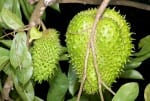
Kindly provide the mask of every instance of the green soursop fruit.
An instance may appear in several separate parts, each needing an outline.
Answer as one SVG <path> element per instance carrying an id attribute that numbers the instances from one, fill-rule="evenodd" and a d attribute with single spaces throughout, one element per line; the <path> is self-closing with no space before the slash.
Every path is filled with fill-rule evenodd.
<path id="1" fill-rule="evenodd" d="M 56 66 L 58 62 L 60 53 L 61 53 L 61 46 L 59 40 L 58 32 L 54 29 L 49 29 L 45 31 L 44 31 L 41 38 L 38 39 L 34 41 L 33 46 L 31 49 L 32 58 L 33 62 L 33 68 L 34 68 L 33 72 L 33 76 L 34 80 L 39 82 L 40 83 L 44 80 L 48 80 L 48 78 L 52 78 L 53 74 L 54 76 L 55 71 L 57 68 L 57 66 Z"/>
<path id="2" fill-rule="evenodd" d="M 132 49 L 133 48 L 131 35 L 129 26 L 125 19 L 117 12 L 113 9 L 106 9 L 102 17 L 102 18 L 98 23 L 96 30 L 96 37 L 94 45 L 95 45 L 96 56 L 97 58 L 97 62 L 102 81 L 108 86 L 112 86 L 111 85 L 123 70 L 124 65 L 127 61 L 128 57 L 131 55 Z M 84 64 L 86 53 L 87 48 L 92 27 L 96 15 L 97 9 L 88 9 L 90 10 L 82 11 L 79 13 L 71 20 L 66 33 L 66 41 L 69 55 L 70 55 L 72 65 L 76 72 L 78 76 L 80 81 L 81 81 L 83 74 L 84 68 Z M 97 92 L 98 90 L 97 78 L 96 73 L 94 68 L 92 52 L 90 51 L 87 67 L 87 76 L 83 89 L 87 94 L 93 94 Z"/>

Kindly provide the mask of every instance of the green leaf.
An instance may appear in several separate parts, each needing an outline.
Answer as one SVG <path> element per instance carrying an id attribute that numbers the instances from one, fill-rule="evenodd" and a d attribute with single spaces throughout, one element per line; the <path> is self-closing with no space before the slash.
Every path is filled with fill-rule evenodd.
<path id="1" fill-rule="evenodd" d="M 2 27 L 0 25 L 0 40 L 2 35 L 3 35 L 2 31 Z M 1 21 L 0 20 L 0 22 L 1 22 Z"/>
<path id="2" fill-rule="evenodd" d="M 150 82 L 146 87 L 144 91 L 144 97 L 145 101 L 150 101 Z"/>
<path id="3" fill-rule="evenodd" d="M 20 18 L 19 18 L 13 13 L 9 10 L 5 8 L 3 8 L 0 14 L 0 22 L 4 24 L 5 25 L 10 29 L 16 30 L 23 27 L 24 25 Z"/>
<path id="4" fill-rule="evenodd" d="M 127 70 L 130 69 L 134 69 L 139 67 L 142 63 L 142 61 L 134 61 L 134 59 L 132 59 L 132 61 L 131 59 L 129 63 L 128 61 L 126 65 L 125 66 L 126 71 Z"/>
<path id="5" fill-rule="evenodd" d="M 11 75 L 12 71 L 12 69 L 10 65 L 10 61 L 3 69 L 4 73 L 8 75 Z"/>
<path id="6" fill-rule="evenodd" d="M 48 92 L 47 99 L 47 101 L 63 101 L 63 99 L 68 88 L 68 80 L 65 74 L 61 72 L 60 72 L 56 74 L 58 75 L 54 78 L 55 79 L 50 82 L 51 86 L 50 84 L 51 87 Z"/>
<path id="7" fill-rule="evenodd" d="M 4 8 L 11 10 L 12 10 L 13 2 L 13 0 L 0 0 L 1 2 L 0 3 L 2 3 L 0 7 L 1 7 L 0 11 L 1 10 Z"/>
<path id="8" fill-rule="evenodd" d="M 34 6 L 29 4 L 30 3 L 26 0 L 19 0 L 22 10 L 27 20 L 30 20 L 31 15 L 34 9 Z"/>
<path id="9" fill-rule="evenodd" d="M 12 12 L 17 15 L 18 18 L 22 18 L 20 6 L 19 0 L 12 0 L 13 2 Z"/>
<path id="10" fill-rule="evenodd" d="M 44 101 L 44 100 L 36 96 L 35 95 L 34 101 Z"/>
<path id="11" fill-rule="evenodd" d="M 139 43 L 139 48 L 141 48 L 147 44 L 149 44 L 150 42 L 150 35 L 147 35 L 147 36 L 141 39 Z"/>
<path id="12" fill-rule="evenodd" d="M 8 50 L 4 48 L 0 47 L 0 72 L 9 62 L 9 50 Z"/>
<path id="13" fill-rule="evenodd" d="M 2 83 L 0 78 L 0 93 L 2 90 Z"/>
<path id="14" fill-rule="evenodd" d="M 34 89 L 32 84 L 31 81 L 25 86 L 25 87 L 24 91 L 27 97 L 28 97 L 28 101 L 33 101 L 34 99 Z"/>
<path id="15" fill-rule="evenodd" d="M 0 27 L 7 29 L 9 29 L 9 28 L 2 19 L 1 15 L 1 11 L 0 13 Z M 0 39 L 2 39 L 1 37 Z"/>
<path id="16" fill-rule="evenodd" d="M 16 71 L 16 76 L 18 77 L 18 81 L 24 86 L 30 79 L 32 75 L 33 71 L 33 67 L 29 67 L 27 68 L 20 68 L 22 69 L 18 68 Z"/>
<path id="17" fill-rule="evenodd" d="M 4 2 L 7 0 L 0 0 L 0 13 L 1 11 L 2 7 L 3 9 Z"/>
<path id="18" fill-rule="evenodd" d="M 143 80 L 144 79 L 141 73 L 135 70 L 127 70 L 120 75 L 121 78 L 130 79 L 142 79 Z"/>
<path id="19" fill-rule="evenodd" d="M 149 58 L 150 58 L 150 52 L 142 56 L 139 56 L 135 58 L 134 59 L 133 61 L 141 62 Z"/>
<path id="20" fill-rule="evenodd" d="M 21 33 L 17 33 L 14 39 L 13 40 L 13 41 L 10 52 L 10 61 L 12 65 L 16 70 L 16 74 L 20 83 L 23 85 L 24 85 L 29 81 L 31 77 L 33 72 L 32 61 L 31 55 L 29 51 L 28 50 L 26 43 L 26 34 L 23 32 L 19 32 Z M 20 67 L 19 69 L 16 67 Z"/>
<path id="21" fill-rule="evenodd" d="M 129 83 L 127 83 L 121 86 L 114 97 L 113 97 L 112 101 L 135 101 L 135 100 L 137 97 L 139 93 L 139 87 L 137 83 L 133 82 Z"/>
<path id="22" fill-rule="evenodd" d="M 60 10 L 59 3 L 56 3 L 50 6 L 50 7 L 55 10 L 59 12 L 60 12 Z"/>
<path id="23" fill-rule="evenodd" d="M 7 56 L 4 56 L 0 57 L 0 72 L 9 62 L 9 57 Z"/>
<path id="24" fill-rule="evenodd" d="M 31 42 L 35 39 L 40 39 L 38 38 L 42 37 L 42 32 L 39 31 L 36 27 L 32 27 L 30 31 L 30 37 L 29 42 Z"/>
<path id="25" fill-rule="evenodd" d="M 94 94 L 92 94 L 87 96 L 87 95 L 84 97 L 88 98 L 89 101 L 100 101 L 100 97 L 98 93 Z M 109 95 L 106 96 L 109 97 Z M 105 101 L 107 101 L 106 99 Z M 103 95 L 104 97 L 104 94 Z"/>
<path id="26" fill-rule="evenodd" d="M 111 92 L 110 94 L 110 92 L 106 90 L 106 91 L 103 92 L 104 97 L 105 101 L 111 101 L 113 96 Z"/>
<path id="27" fill-rule="evenodd" d="M 150 47 L 149 49 L 150 43 L 150 35 L 147 35 L 147 36 L 141 39 L 139 43 L 139 48 L 141 48 L 141 50 L 133 55 L 137 56 L 141 56 L 144 55 L 148 53 L 150 53 Z"/>
<path id="28" fill-rule="evenodd" d="M 27 56 L 24 56 L 26 52 L 27 54 L 27 49 L 26 42 L 27 38 L 26 37 L 26 33 L 24 32 L 19 32 L 15 35 L 15 39 L 14 37 L 10 51 L 10 61 L 13 67 L 16 68 L 19 66 L 21 68 L 22 67 L 22 63 L 25 57 Z"/>
<path id="29" fill-rule="evenodd" d="M 75 72 L 72 67 L 73 66 L 69 66 L 68 76 L 69 86 L 69 91 L 72 96 L 74 96 L 74 95 L 77 91 L 79 89 L 79 85 L 76 73 Z"/>
<path id="30" fill-rule="evenodd" d="M 0 40 L 0 44 L 1 43 L 7 47 L 10 48 L 12 43 L 12 40 Z"/>
<path id="31" fill-rule="evenodd" d="M 34 101 L 34 90 L 33 86 L 31 82 L 27 82 L 29 83 L 25 85 L 27 86 L 23 86 L 19 84 L 21 83 L 19 83 L 16 75 L 14 74 L 13 73 L 13 78 L 15 89 L 16 87 L 17 92 L 20 96 L 22 100 L 20 101 Z"/>
<path id="32" fill-rule="evenodd" d="M 0 0 L 0 12 L 2 8 L 4 8 L 8 9 L 18 16 L 20 19 L 21 17 L 21 12 L 20 5 L 18 0 Z"/>
<path id="33" fill-rule="evenodd" d="M 9 58 L 9 50 L 8 50 L 4 48 L 0 47 L 0 57 L 3 56 L 8 56 Z"/>
<path id="34" fill-rule="evenodd" d="M 87 97 L 85 96 L 81 96 L 80 99 L 80 101 L 89 101 Z M 74 97 L 68 100 L 66 101 L 77 101 L 77 97 Z"/>

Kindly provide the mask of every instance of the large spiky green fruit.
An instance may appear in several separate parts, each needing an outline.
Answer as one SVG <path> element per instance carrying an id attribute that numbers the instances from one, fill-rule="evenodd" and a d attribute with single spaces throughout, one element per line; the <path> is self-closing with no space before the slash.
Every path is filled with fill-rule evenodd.
<path id="1" fill-rule="evenodd" d="M 127 59 L 131 54 L 132 48 L 133 46 L 131 42 L 131 38 L 130 35 L 131 35 L 129 26 L 125 19 L 117 12 L 113 9 L 106 9 L 103 15 L 101 20 L 98 23 L 96 30 L 95 49 L 97 60 L 97 62 L 102 81 L 108 86 L 112 86 L 111 85 L 119 75 L 123 69 L 124 64 L 126 63 Z M 83 75 L 85 58 L 90 35 L 93 23 L 95 19 L 97 9 L 88 9 L 90 10 L 82 11 L 75 16 L 71 21 L 68 27 L 66 35 L 66 41 L 71 60 L 71 62 L 78 76 L 80 81 L 81 81 Z M 87 76 L 83 89 L 86 93 L 91 94 L 96 93 L 98 90 L 97 78 L 94 67 L 92 53 L 90 50 L 87 67 Z"/>
<path id="2" fill-rule="evenodd" d="M 34 68 L 33 72 L 33 76 L 34 80 L 39 82 L 40 83 L 44 80 L 48 80 L 48 78 L 52 78 L 53 74 L 54 76 L 55 71 L 57 68 L 57 66 L 56 66 L 59 60 L 59 56 L 61 52 L 61 47 L 59 39 L 58 32 L 54 29 L 49 29 L 45 31 L 44 31 L 41 38 L 34 41 L 33 46 L 31 49 L 33 64 L 33 68 Z"/>

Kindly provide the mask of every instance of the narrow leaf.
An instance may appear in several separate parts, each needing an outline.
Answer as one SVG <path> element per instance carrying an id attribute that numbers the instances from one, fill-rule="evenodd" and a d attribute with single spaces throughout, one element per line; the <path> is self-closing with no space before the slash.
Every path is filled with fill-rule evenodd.
<path id="1" fill-rule="evenodd" d="M 77 91 L 79 89 L 79 85 L 76 73 L 75 72 L 72 67 L 71 65 L 69 68 L 68 76 L 69 86 L 69 91 L 72 96 L 74 96 L 74 95 Z"/>
<path id="2" fill-rule="evenodd" d="M 60 10 L 59 3 L 56 3 L 50 6 L 50 7 L 55 10 L 59 12 L 60 12 Z"/>
<path id="3" fill-rule="evenodd" d="M 36 96 L 35 95 L 34 101 L 44 101 L 44 100 Z"/>
<path id="4" fill-rule="evenodd" d="M 28 97 L 28 101 L 33 101 L 34 99 L 34 90 L 31 80 L 25 87 L 24 91 L 27 97 Z"/>
<path id="5" fill-rule="evenodd" d="M 33 71 L 33 67 L 29 67 L 27 68 L 20 68 L 22 69 L 18 68 L 16 71 L 16 76 L 18 77 L 18 81 L 24 86 L 30 79 L 32 75 Z"/>
<path id="6" fill-rule="evenodd" d="M 12 71 L 13 71 L 11 67 L 10 62 L 9 63 L 4 66 L 6 67 L 3 67 L 3 70 L 5 74 L 10 75 L 11 75 Z"/>
<path id="7" fill-rule="evenodd" d="M 128 69 L 134 69 L 139 67 L 142 63 L 142 61 L 135 61 L 132 59 L 131 61 L 130 59 L 130 63 L 129 61 L 125 66 L 126 71 Z"/>
<path id="8" fill-rule="evenodd" d="M 19 0 L 22 10 L 27 20 L 30 20 L 31 15 L 34 9 L 34 6 L 29 4 L 30 3 L 26 0 Z"/>
<path id="9" fill-rule="evenodd" d="M 139 48 L 141 48 L 145 45 L 150 43 L 150 35 L 147 35 L 147 36 L 141 39 L 139 43 Z"/>
<path id="10" fill-rule="evenodd" d="M 34 99 L 34 90 L 33 86 L 31 82 L 27 82 L 29 83 L 25 86 L 21 86 L 18 81 L 17 76 L 16 77 L 14 73 L 13 75 L 13 79 L 15 88 L 16 88 L 17 92 L 20 96 L 22 100 L 23 101 L 33 101 Z"/>
<path id="11" fill-rule="evenodd" d="M 0 47 L 0 72 L 9 62 L 9 50 L 8 50 L 4 48 Z"/>
<path id="12" fill-rule="evenodd" d="M 2 8 L 6 8 L 7 9 L 12 10 L 13 2 L 13 0 L 4 0 L 4 4 L 3 3 Z M 3 0 L 2 0 L 2 1 L 3 1 Z"/>
<path id="13" fill-rule="evenodd" d="M 25 52 L 27 47 L 26 44 L 26 39 L 27 41 L 26 34 L 23 32 L 19 32 L 15 35 L 15 39 L 14 37 L 10 51 L 10 61 L 13 67 L 16 68 L 19 66 L 21 69 L 22 63 L 22 62 L 25 56 L 24 55 L 24 50 Z"/>
<path id="14" fill-rule="evenodd" d="M 2 7 L 3 9 L 4 2 L 7 0 L 0 0 L 0 13 L 1 11 Z"/>
<path id="15" fill-rule="evenodd" d="M 28 97 L 25 95 L 23 88 L 19 85 L 17 77 L 15 75 L 13 76 L 14 86 L 17 92 L 22 99 L 24 101 L 28 101 Z"/>
<path id="16" fill-rule="evenodd" d="M 121 78 L 130 79 L 142 79 L 143 80 L 144 79 L 141 73 L 135 70 L 127 70 L 120 75 Z"/>
<path id="17" fill-rule="evenodd" d="M 14 39 L 11 47 L 10 54 L 10 61 L 12 65 L 16 70 L 16 74 L 18 78 L 18 81 L 23 85 L 24 85 L 29 81 L 31 77 L 33 72 L 32 61 L 31 55 L 29 51 L 28 50 L 26 43 L 26 34 L 24 32 L 20 32 L 19 34 L 18 32 Z M 19 68 L 16 67 L 21 67 Z"/>
<path id="18" fill-rule="evenodd" d="M 0 78 L 0 93 L 2 90 L 2 83 Z"/>
<path id="19" fill-rule="evenodd" d="M 7 47 L 10 48 L 12 43 L 12 40 L 0 40 L 0 44 L 1 43 Z"/>
<path id="20" fill-rule="evenodd" d="M 80 99 L 80 101 L 89 101 L 87 97 L 83 96 L 81 96 Z M 74 97 L 72 98 L 66 101 L 77 101 L 77 97 Z"/>
<path id="21" fill-rule="evenodd" d="M 145 101 L 150 101 L 150 82 L 146 87 L 144 91 L 144 97 Z"/>
<path id="22" fill-rule="evenodd" d="M 134 57 L 134 61 L 141 62 L 149 58 L 150 58 L 150 52 L 144 55 L 140 56 L 139 56 L 135 58 Z"/>
<path id="23" fill-rule="evenodd" d="M 150 35 L 147 35 L 147 36 L 141 39 L 139 43 L 139 48 L 141 48 L 141 50 L 133 55 L 137 56 L 141 56 L 146 54 L 150 52 L 150 47 L 149 49 L 150 43 Z"/>
<path id="24" fill-rule="evenodd" d="M 9 62 L 9 57 L 7 56 L 4 56 L 0 57 L 0 72 Z"/>
<path id="25" fill-rule="evenodd" d="M 0 18 L 1 16 L 1 21 L 11 29 L 16 30 L 23 27 L 24 25 L 20 18 L 19 18 L 13 13 L 9 10 L 5 8 L 3 8 L 0 15 L 1 15 Z"/>
<path id="26" fill-rule="evenodd" d="M 61 72 L 57 73 L 57 75 L 54 79 L 54 81 L 53 79 L 51 83 L 50 81 L 51 87 L 48 92 L 47 99 L 47 101 L 63 101 L 64 96 L 68 88 L 68 80 L 65 74 Z"/>
<path id="27" fill-rule="evenodd" d="M 135 100 L 137 97 L 139 93 L 139 87 L 137 83 L 133 82 L 131 83 L 127 83 L 121 86 L 114 97 L 113 97 L 112 101 L 135 101 Z"/>
<path id="28" fill-rule="evenodd" d="M 16 13 L 16 15 L 18 18 L 22 18 L 20 6 L 19 0 L 13 0 L 13 4 L 12 11 L 15 15 Z"/>
<path id="29" fill-rule="evenodd" d="M 4 48 L 0 47 L 0 57 L 4 56 L 8 56 L 9 58 L 9 50 L 8 50 Z"/>

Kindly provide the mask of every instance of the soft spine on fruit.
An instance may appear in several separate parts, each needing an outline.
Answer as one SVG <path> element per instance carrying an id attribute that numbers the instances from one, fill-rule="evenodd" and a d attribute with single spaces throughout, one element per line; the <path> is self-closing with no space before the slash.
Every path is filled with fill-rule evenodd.
<path id="1" fill-rule="evenodd" d="M 34 80 L 39 82 L 40 83 L 45 80 L 49 80 L 47 79 L 52 78 L 55 72 L 56 69 L 57 71 L 57 64 L 59 60 L 59 56 L 61 53 L 61 46 L 60 44 L 58 32 L 54 29 L 49 29 L 45 31 L 44 31 L 41 38 L 38 39 L 34 41 L 33 46 L 31 49 L 32 58 L 33 62 L 33 68 L 34 68 L 33 72 L 33 76 Z"/>
<path id="2" fill-rule="evenodd" d="M 123 67 L 126 62 L 131 54 L 132 48 L 133 48 L 131 35 L 130 30 L 130 28 L 124 17 L 122 16 L 117 12 L 113 9 L 109 9 L 107 8 L 104 13 L 101 20 L 98 22 L 96 30 L 96 39 L 94 44 L 96 53 L 97 61 L 101 78 L 106 85 L 109 86 L 112 84 L 123 70 Z M 96 15 L 97 9 L 88 9 L 90 10 L 82 11 L 79 13 L 71 20 L 66 33 L 66 41 L 69 55 L 70 55 L 72 65 L 76 72 L 81 82 L 83 74 L 84 68 L 84 64 L 86 53 L 87 48 L 92 27 Z M 89 94 L 93 94 L 97 92 L 98 90 L 97 76 L 94 67 L 92 53 L 90 50 L 87 67 L 87 77 L 84 86 L 83 90 L 87 93 Z"/>

